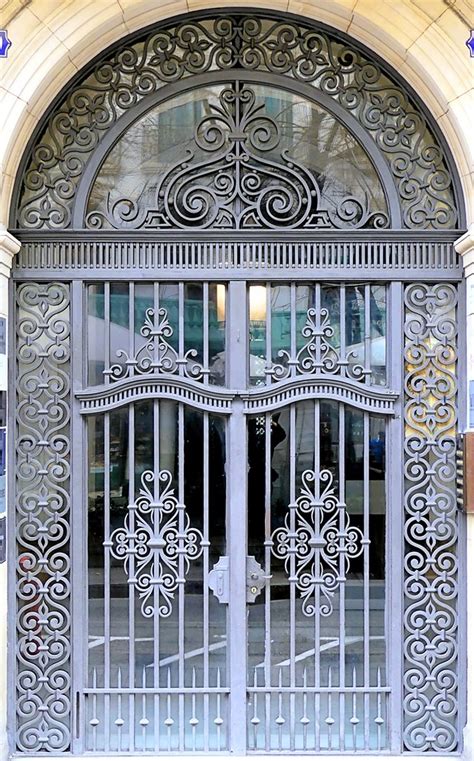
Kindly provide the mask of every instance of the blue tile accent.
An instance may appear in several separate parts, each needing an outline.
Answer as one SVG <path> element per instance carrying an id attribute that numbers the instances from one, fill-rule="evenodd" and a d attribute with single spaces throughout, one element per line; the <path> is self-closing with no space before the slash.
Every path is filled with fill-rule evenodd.
<path id="1" fill-rule="evenodd" d="M 8 54 L 8 51 L 12 44 L 7 35 L 7 30 L 0 29 L 0 57 L 6 58 Z"/>

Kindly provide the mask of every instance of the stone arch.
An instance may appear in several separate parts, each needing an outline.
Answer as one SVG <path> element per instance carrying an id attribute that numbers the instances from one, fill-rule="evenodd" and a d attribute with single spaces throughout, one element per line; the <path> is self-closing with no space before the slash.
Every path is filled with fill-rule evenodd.
<path id="1" fill-rule="evenodd" d="M 128 3 L 109 2 L 97 15 L 96 7 L 91 14 L 91 3 L 65 2 L 51 10 L 38 0 L 27 6 L 15 1 L 8 5 L 3 21 L 17 47 L 15 53 L 4 63 L 3 128 L 3 189 L 0 219 L 6 224 L 13 187 L 21 156 L 45 108 L 72 77 L 105 46 L 150 23 L 192 9 L 189 2 L 171 2 L 159 8 L 145 0 L 134 0 Z M 321 20 L 367 44 L 400 72 L 424 100 L 449 142 L 463 185 L 467 216 L 472 216 L 469 99 L 469 58 L 459 55 L 468 33 L 468 9 L 460 2 L 459 8 L 419 7 L 405 0 L 394 8 L 388 4 L 336 1 L 329 6 L 316 0 L 305 3 L 276 1 L 271 4 L 274 10 L 304 13 L 306 17 Z M 232 0 L 217 3 L 199 3 L 198 7 L 234 7 Z"/>
<path id="2" fill-rule="evenodd" d="M 311 85 L 353 117 L 376 144 L 387 162 L 397 187 L 402 211 L 402 227 L 425 229 L 454 229 L 464 224 L 456 170 L 452 167 L 449 152 L 429 115 L 425 116 L 415 94 L 406 89 L 394 72 L 349 38 L 323 26 L 315 26 L 296 16 L 277 17 L 270 12 L 248 15 L 244 10 L 223 14 L 203 12 L 197 16 L 161 24 L 125 40 L 104 54 L 90 66 L 67 88 L 38 128 L 26 153 L 15 196 L 11 222 L 14 227 L 58 229 L 71 226 L 71 206 L 87 160 L 109 129 L 136 105 L 164 86 L 201 74 L 238 69 L 246 73 L 259 71 Z"/>

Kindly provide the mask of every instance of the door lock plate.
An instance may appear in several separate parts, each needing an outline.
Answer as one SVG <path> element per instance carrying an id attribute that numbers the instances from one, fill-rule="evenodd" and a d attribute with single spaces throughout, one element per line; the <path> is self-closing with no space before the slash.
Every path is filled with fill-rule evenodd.
<path id="1" fill-rule="evenodd" d="M 221 556 L 208 575 L 208 585 L 221 604 L 229 602 L 229 556 Z"/>
<path id="2" fill-rule="evenodd" d="M 229 603 L 229 556 L 221 556 L 208 575 L 208 585 L 220 603 Z M 264 587 L 267 580 L 271 579 L 271 575 L 265 575 L 263 569 L 257 561 L 254 556 L 247 556 L 246 573 L 246 599 L 247 603 L 253 603 Z"/>

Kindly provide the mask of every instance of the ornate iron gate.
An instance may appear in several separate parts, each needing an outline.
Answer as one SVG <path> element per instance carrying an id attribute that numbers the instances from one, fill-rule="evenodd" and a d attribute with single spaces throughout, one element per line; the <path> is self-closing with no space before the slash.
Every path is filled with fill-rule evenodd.
<path id="1" fill-rule="evenodd" d="M 18 363 L 18 475 L 20 615 L 20 712 L 35 692 L 44 715 L 39 726 L 36 711 L 24 725 L 19 742 L 41 742 L 62 743 L 73 700 L 77 736 L 86 752 L 252 749 L 256 750 L 383 750 L 396 732 L 391 706 L 401 686 L 391 680 L 399 655 L 394 645 L 402 622 L 394 591 L 402 557 L 386 547 L 400 545 L 400 439 L 398 365 L 387 362 L 387 346 L 401 345 L 397 325 L 400 285 L 315 283 L 300 281 L 262 284 L 159 282 L 72 284 L 29 282 L 17 287 Z M 424 526 L 431 537 L 442 520 L 444 533 L 427 550 L 451 557 L 452 529 L 449 475 L 454 480 L 453 416 L 431 399 L 453 399 L 455 289 L 447 285 L 406 288 L 407 381 L 406 438 L 407 479 L 437 478 L 437 463 L 416 456 L 426 448 L 443 450 L 443 485 L 427 485 L 423 505 L 407 490 L 408 510 L 415 510 L 417 522 L 406 521 L 407 541 Z M 75 673 L 70 673 L 71 557 L 79 582 L 73 600 L 88 633 L 75 644 Z M 432 628 L 447 607 L 436 602 L 437 584 L 432 578 L 421 602 L 432 611 Z M 441 413 L 449 438 L 425 443 L 420 434 Z M 416 573 L 405 577 L 417 611 L 419 542 L 407 556 Z M 442 710 L 456 690 L 455 682 L 424 688 L 435 696 L 447 690 Z M 70 335 L 71 315 L 84 304 L 87 310 Z M 72 452 L 88 451 L 86 468 L 82 458 L 72 459 Z M 248 652 L 241 645 L 247 627 Z M 425 359 L 424 341 L 432 348 Z"/>
<path id="2" fill-rule="evenodd" d="M 13 220 L 23 244 L 14 270 L 15 385 L 11 393 L 11 493 L 16 497 L 11 539 L 17 643 L 14 680 L 16 751 L 81 753 L 457 751 L 464 711 L 459 681 L 458 519 L 455 500 L 455 439 L 459 410 L 456 385 L 459 263 L 452 245 L 458 214 L 455 185 L 438 139 L 400 84 L 345 41 L 301 22 L 235 14 L 156 29 L 96 66 L 57 108 L 29 157 Z"/>

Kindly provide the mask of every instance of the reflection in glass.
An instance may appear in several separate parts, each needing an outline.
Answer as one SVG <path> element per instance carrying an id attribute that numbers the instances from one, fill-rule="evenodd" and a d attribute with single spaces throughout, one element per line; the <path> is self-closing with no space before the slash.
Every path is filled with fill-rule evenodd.
<path id="1" fill-rule="evenodd" d="M 387 379 L 386 372 L 386 338 L 387 334 L 386 323 L 386 287 L 379 285 L 372 285 L 370 288 L 370 336 L 371 356 L 372 382 L 377 384 L 384 385 Z"/>
<path id="2" fill-rule="evenodd" d="M 350 131 L 322 106 L 300 95 L 266 85 L 234 83 L 198 88 L 170 99 L 141 116 L 118 140 L 103 162 L 89 197 L 86 220 L 91 228 L 150 228 L 174 226 L 188 228 L 246 228 L 298 226 L 349 228 L 375 228 L 388 226 L 388 212 L 381 181 L 367 153 Z M 259 110 L 250 118 L 251 100 Z M 266 204 L 268 191 L 278 200 Z M 282 197 L 287 213 L 281 214 Z"/>
<path id="3" fill-rule="evenodd" d="M 249 286 L 248 298 L 250 369 L 250 385 L 259 385 L 286 380 L 305 374 L 335 375 L 368 384 L 386 384 L 386 285 L 313 283 L 303 284 L 280 282 Z"/>
<path id="4" fill-rule="evenodd" d="M 105 367 L 106 358 L 105 335 L 105 303 L 104 284 L 94 284 L 88 286 L 88 298 L 87 335 L 88 357 L 87 367 L 88 371 L 88 385 L 98 385 L 104 383 L 104 378 L 103 374 Z"/>
<path id="5" fill-rule="evenodd" d="M 249 287 L 248 305 L 249 313 L 249 363 L 250 385 L 260 385 L 265 382 L 265 377 L 267 346 L 266 326 L 267 324 L 267 286 L 253 285 Z"/>
<path id="6" fill-rule="evenodd" d="M 226 320 L 226 286 L 222 284 L 173 282 L 127 283 L 120 282 L 88 286 L 88 384 L 93 385 L 109 383 L 136 375 L 161 372 L 181 375 L 205 383 L 224 385 L 226 380 L 225 342 Z"/>

